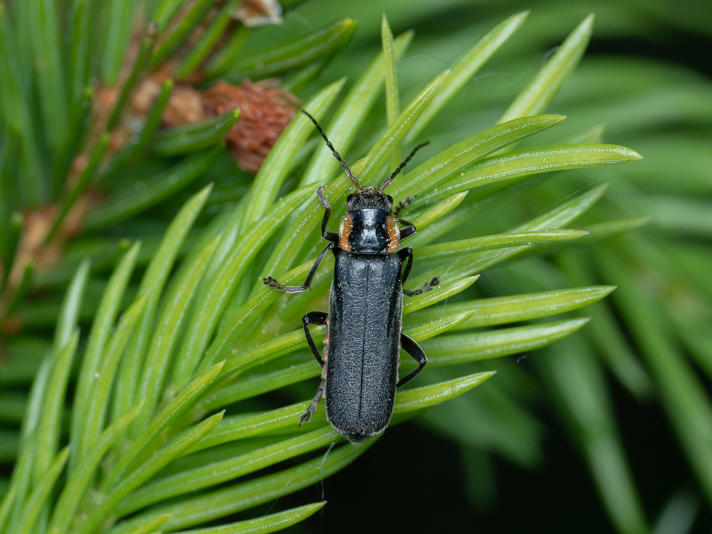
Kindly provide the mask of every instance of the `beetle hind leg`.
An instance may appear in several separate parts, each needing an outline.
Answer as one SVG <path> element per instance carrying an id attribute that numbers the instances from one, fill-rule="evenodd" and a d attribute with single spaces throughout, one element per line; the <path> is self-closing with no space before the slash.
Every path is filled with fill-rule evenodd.
<path id="1" fill-rule="evenodd" d="M 311 403 L 304 414 L 300 418 L 299 426 L 300 426 L 309 421 L 312 415 L 317 409 L 319 403 L 324 396 L 325 392 L 326 381 L 323 377 L 317 391 L 317 392 Z"/>
<path id="2" fill-rule="evenodd" d="M 427 363 L 427 357 L 422 349 L 415 340 L 406 335 L 401 333 L 401 337 L 400 340 L 402 349 L 415 359 L 419 366 L 413 371 L 398 380 L 397 387 L 400 387 L 415 377 L 423 368 Z"/>
<path id="3" fill-rule="evenodd" d="M 309 324 L 328 325 L 328 314 L 321 312 L 309 312 L 303 318 L 303 324 L 307 343 L 317 361 L 322 367 L 322 379 L 316 394 L 306 412 L 301 416 L 299 424 L 300 426 L 310 420 L 311 416 L 317 409 L 319 403 L 325 394 L 326 378 L 327 366 L 326 368 L 328 349 L 328 332 L 324 339 L 324 349 L 323 354 L 320 354 L 314 342 L 308 327 Z"/>
<path id="4" fill-rule="evenodd" d="M 328 314 L 321 312 L 310 312 L 303 316 L 303 324 L 307 343 L 314 356 L 319 364 L 324 367 L 325 363 L 314 342 L 308 327 L 309 324 L 328 325 Z M 324 341 L 326 346 L 328 342 L 328 337 L 327 336 Z"/>

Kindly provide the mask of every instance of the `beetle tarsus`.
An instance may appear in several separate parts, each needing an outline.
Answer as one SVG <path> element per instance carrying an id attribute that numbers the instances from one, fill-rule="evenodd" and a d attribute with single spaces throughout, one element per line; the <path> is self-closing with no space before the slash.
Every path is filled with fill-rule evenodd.
<path id="1" fill-rule="evenodd" d="M 267 276 L 267 277 L 263 279 L 264 283 L 269 286 L 275 288 L 279 290 L 285 291 L 287 287 L 281 284 L 271 276 Z"/>
<path id="2" fill-rule="evenodd" d="M 432 290 L 435 285 L 436 287 L 439 283 L 439 277 L 434 277 L 420 289 L 412 291 L 403 289 L 403 293 L 408 296 L 412 296 L 419 295 L 425 292 Z"/>
<path id="3" fill-rule="evenodd" d="M 395 217 L 398 217 L 400 212 L 401 211 L 415 200 L 416 196 L 417 195 L 413 195 L 413 196 L 406 197 L 406 198 L 400 201 L 394 209 L 393 212 Z"/>
<path id="4" fill-rule="evenodd" d="M 307 288 L 303 286 L 286 286 L 278 282 L 277 280 L 270 276 L 263 279 L 264 283 L 269 286 L 278 290 L 287 292 L 288 293 L 293 293 L 300 292 Z"/>
<path id="5" fill-rule="evenodd" d="M 319 403 L 324 395 L 324 391 L 326 383 L 326 379 L 322 379 L 316 394 L 311 403 L 304 414 L 300 418 L 299 426 L 300 426 L 309 421 L 312 415 L 317 409 Z"/>

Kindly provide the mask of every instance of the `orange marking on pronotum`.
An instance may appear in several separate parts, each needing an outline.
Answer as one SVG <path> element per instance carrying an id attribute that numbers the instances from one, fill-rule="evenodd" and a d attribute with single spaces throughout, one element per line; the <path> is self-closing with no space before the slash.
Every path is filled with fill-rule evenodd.
<path id="1" fill-rule="evenodd" d="M 342 220 L 342 226 L 340 230 L 339 243 L 339 248 L 345 251 L 350 252 L 351 248 L 349 241 L 353 223 L 353 219 L 351 214 L 347 214 Z"/>
<path id="2" fill-rule="evenodd" d="M 396 251 L 399 245 L 400 235 L 398 227 L 395 219 L 392 215 L 387 217 L 387 229 L 389 236 L 389 245 L 387 249 L 388 254 Z"/>

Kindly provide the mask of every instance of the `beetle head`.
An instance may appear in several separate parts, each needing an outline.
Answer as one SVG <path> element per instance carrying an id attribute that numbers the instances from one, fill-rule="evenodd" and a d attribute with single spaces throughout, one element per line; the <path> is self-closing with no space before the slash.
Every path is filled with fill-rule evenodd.
<path id="1" fill-rule="evenodd" d="M 371 187 L 364 187 L 355 193 L 348 195 L 347 200 L 348 210 L 376 209 L 385 211 L 390 213 L 392 210 L 393 200 L 391 196 L 383 193 L 375 188 Z"/>

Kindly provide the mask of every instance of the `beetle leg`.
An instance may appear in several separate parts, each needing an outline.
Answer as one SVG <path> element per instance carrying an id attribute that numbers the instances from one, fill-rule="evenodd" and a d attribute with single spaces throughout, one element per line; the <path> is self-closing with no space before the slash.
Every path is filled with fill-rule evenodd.
<path id="1" fill-rule="evenodd" d="M 400 230 L 400 240 L 404 239 L 416 233 L 416 228 L 414 224 L 408 221 L 399 218 L 399 222 L 406 226 Z"/>
<path id="2" fill-rule="evenodd" d="M 407 197 L 399 202 L 393 211 L 394 215 L 397 217 L 402 209 L 411 204 L 416 197 L 415 195 Z"/>
<path id="3" fill-rule="evenodd" d="M 439 277 L 434 277 L 420 289 L 411 291 L 403 288 L 403 293 L 407 296 L 411 296 L 418 295 L 431 290 L 435 286 L 439 284 Z"/>
<path id="4" fill-rule="evenodd" d="M 327 224 L 331 214 L 331 208 L 328 202 L 323 193 L 324 187 L 323 185 L 318 189 L 317 194 L 321 204 L 325 210 L 324 216 L 322 220 L 321 228 L 322 232 L 322 237 L 327 240 L 333 243 L 337 243 L 339 239 L 339 235 L 336 233 L 326 231 Z"/>
<path id="5" fill-rule="evenodd" d="M 328 320 L 328 314 L 321 312 L 311 312 L 303 316 L 303 324 L 308 345 L 319 364 L 323 367 L 325 363 L 314 342 L 308 327 L 308 324 L 313 324 L 326 325 Z"/>
<path id="6" fill-rule="evenodd" d="M 407 247 L 398 252 L 398 253 L 402 262 L 405 266 L 401 281 L 404 285 L 411 271 L 413 261 L 413 255 L 412 248 Z M 439 277 L 435 277 L 420 289 L 411 291 L 404 288 L 402 293 L 408 296 L 418 295 L 430 290 L 439 283 Z"/>
<path id="7" fill-rule="evenodd" d="M 405 265 L 402 277 L 401 278 L 401 283 L 404 284 L 409 276 L 412 267 L 413 259 L 413 253 L 412 248 L 407 247 L 397 252 L 403 265 Z"/>
<path id="8" fill-rule="evenodd" d="M 421 371 L 428 361 L 426 356 L 421 347 L 413 339 L 402 333 L 401 332 L 400 340 L 402 349 L 415 359 L 418 364 L 416 369 L 400 379 L 397 384 L 398 388 L 412 379 Z"/>
<path id="9" fill-rule="evenodd" d="M 324 392 L 326 384 L 326 380 L 322 379 L 316 394 L 311 403 L 304 414 L 300 418 L 299 426 L 309 421 L 312 415 L 316 410 L 320 401 L 324 395 Z"/>
<path id="10" fill-rule="evenodd" d="M 309 289 L 313 278 L 320 264 L 328 251 L 334 248 L 334 243 L 330 243 L 321 253 L 316 260 L 307 276 L 303 285 L 299 286 L 286 286 L 281 284 L 276 280 L 270 276 L 263 279 L 264 283 L 269 286 L 288 293 L 296 293 Z"/>

